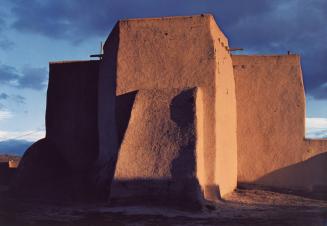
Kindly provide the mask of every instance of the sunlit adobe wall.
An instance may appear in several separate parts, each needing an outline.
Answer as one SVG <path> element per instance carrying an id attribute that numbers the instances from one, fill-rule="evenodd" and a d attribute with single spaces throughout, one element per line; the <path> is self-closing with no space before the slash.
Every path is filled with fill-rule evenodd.
<path id="1" fill-rule="evenodd" d="M 281 188 L 310 189 L 324 180 L 321 173 L 313 173 L 323 170 L 323 156 L 314 158 L 321 163 L 317 164 L 308 164 L 307 161 L 321 153 L 326 151 L 325 141 L 309 141 L 304 139 L 305 131 L 305 98 L 300 61 L 300 57 L 295 55 L 258 56 L 232 55 L 236 88 L 237 110 L 238 154 L 238 183 L 251 183 Z M 320 179 L 312 180 L 316 177 Z"/>

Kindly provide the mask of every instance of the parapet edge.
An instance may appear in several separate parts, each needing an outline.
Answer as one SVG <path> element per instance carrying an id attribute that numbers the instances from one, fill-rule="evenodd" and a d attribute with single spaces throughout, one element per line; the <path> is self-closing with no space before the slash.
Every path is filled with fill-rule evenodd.
<path id="1" fill-rule="evenodd" d="M 276 54 L 256 55 L 236 55 L 232 54 L 231 56 L 232 58 L 233 66 L 236 66 L 242 64 L 258 64 L 258 62 L 267 62 L 271 61 L 274 62 L 284 63 L 284 62 L 291 65 L 297 65 L 301 67 L 301 59 L 300 55 L 296 54 Z"/>
<path id="2" fill-rule="evenodd" d="M 211 20 L 214 20 L 214 18 L 212 14 L 205 13 L 203 14 L 196 14 L 188 16 L 171 16 L 155 17 L 141 18 L 121 19 L 117 21 L 112 29 L 109 34 L 104 44 L 103 48 L 106 49 L 110 41 L 111 38 L 112 40 L 114 35 L 115 37 L 115 34 L 119 36 L 120 31 L 120 27 L 124 25 L 128 25 L 128 23 L 143 22 L 155 21 L 170 20 L 178 20 L 196 18 L 203 18 Z"/>
<path id="3" fill-rule="evenodd" d="M 213 18 L 212 14 L 206 13 L 202 13 L 204 14 L 197 14 L 186 16 L 170 16 L 156 17 L 140 18 L 122 19 L 118 20 L 118 23 L 123 22 L 140 21 L 144 21 L 163 20 L 167 20 L 184 19 L 198 17 L 200 17 Z"/>

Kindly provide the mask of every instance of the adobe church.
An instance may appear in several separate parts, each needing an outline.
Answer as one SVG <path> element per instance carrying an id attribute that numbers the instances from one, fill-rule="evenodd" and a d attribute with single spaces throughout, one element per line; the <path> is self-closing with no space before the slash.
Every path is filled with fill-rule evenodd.
<path id="1" fill-rule="evenodd" d="M 97 200 L 115 203 L 155 203 L 173 205 L 197 205 L 206 200 L 215 201 L 222 199 L 239 185 L 246 184 L 269 187 L 311 191 L 322 189 L 327 192 L 327 140 L 305 140 L 305 97 L 299 55 L 231 55 L 228 40 L 219 28 L 212 15 L 196 15 L 196 16 L 122 20 L 118 22 L 107 39 L 103 48 L 104 53 L 100 60 L 51 62 L 47 97 L 46 120 L 46 137 L 32 145 L 24 155 L 12 187 L 13 192 L 24 196 L 62 198 L 66 200 Z"/>

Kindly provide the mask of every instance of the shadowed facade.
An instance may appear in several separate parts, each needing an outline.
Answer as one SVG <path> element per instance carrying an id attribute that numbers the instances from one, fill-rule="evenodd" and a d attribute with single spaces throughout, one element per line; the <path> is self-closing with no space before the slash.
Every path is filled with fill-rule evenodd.
<path id="1" fill-rule="evenodd" d="M 292 172 L 286 174 L 273 172 L 308 159 L 327 150 L 327 141 L 304 140 L 304 93 L 299 56 L 232 56 L 229 51 L 228 41 L 210 14 L 199 16 L 125 20 L 119 21 L 110 34 L 104 46 L 104 55 L 100 61 L 60 62 L 50 64 L 50 77 L 48 91 L 46 121 L 46 138 L 33 144 L 25 154 L 12 187 L 15 192 L 27 195 L 38 193 L 52 194 L 72 200 L 109 200 L 114 204 L 144 203 L 199 207 L 204 200 L 216 201 L 234 190 L 238 182 L 290 188 L 303 188 L 315 186 L 315 181 L 299 181 Z M 316 165 L 310 163 L 307 167 L 322 167 L 325 158 Z M 27 189 L 22 193 L 21 188 Z"/>

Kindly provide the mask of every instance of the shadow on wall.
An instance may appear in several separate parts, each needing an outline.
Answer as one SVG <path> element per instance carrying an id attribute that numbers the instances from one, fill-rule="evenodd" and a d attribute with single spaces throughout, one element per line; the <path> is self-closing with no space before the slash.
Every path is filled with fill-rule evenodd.
<path id="1" fill-rule="evenodd" d="M 272 172 L 262 177 L 255 181 L 256 184 L 264 186 L 268 184 L 274 184 L 274 187 L 279 188 L 283 188 L 294 189 L 294 191 L 304 192 L 319 198 L 327 199 L 327 152 L 319 154 L 302 162 L 285 167 Z M 306 184 L 305 188 L 302 187 Z"/>
<path id="2" fill-rule="evenodd" d="M 183 144 L 180 146 L 179 155 L 172 161 L 171 174 L 172 178 L 176 178 L 183 177 L 191 178 L 194 174 L 195 170 L 195 157 L 195 136 L 194 132 L 195 128 L 194 126 L 195 118 L 195 100 L 194 96 L 197 89 L 189 89 L 184 91 L 183 91 L 172 99 L 170 106 L 170 119 L 176 123 L 181 130 L 183 136 L 182 139 Z"/>
<path id="3" fill-rule="evenodd" d="M 131 94 L 127 94 L 123 99 L 117 101 L 117 117 L 120 117 L 120 137 L 124 139 L 139 139 L 142 145 L 144 144 L 140 150 L 134 147 L 128 150 L 120 146 L 117 162 L 119 166 L 119 161 L 124 161 L 124 167 L 132 167 L 133 164 L 146 164 L 138 167 L 149 167 L 152 169 L 147 173 L 137 176 L 129 177 L 124 175 L 129 169 L 121 170 L 122 174 L 116 175 L 112 186 L 110 201 L 114 204 L 125 205 L 139 203 L 152 205 L 155 204 L 173 206 L 180 206 L 197 209 L 199 207 L 201 198 L 199 184 L 195 176 L 196 172 L 195 133 L 195 100 L 196 88 L 184 90 L 180 89 L 147 91 L 151 107 L 139 114 L 137 112 L 142 96 L 142 90 L 137 94 L 136 101 L 133 106 L 135 96 Z M 139 124 L 129 123 L 131 116 L 136 117 L 133 122 L 144 123 L 138 120 L 144 120 L 150 130 L 141 132 L 143 135 L 139 136 L 140 131 L 136 129 L 136 138 L 125 134 L 127 130 L 135 128 Z M 138 151 L 144 152 L 147 157 L 150 156 L 146 161 L 140 160 L 137 156 Z M 121 154 L 127 150 L 129 155 L 128 162 L 125 158 L 127 154 Z M 147 118 L 143 116 L 150 111 L 152 116 Z M 161 141 L 168 141 L 172 144 L 167 146 L 167 143 Z"/>
<path id="4" fill-rule="evenodd" d="M 130 120 L 132 108 L 134 104 L 135 98 L 137 94 L 137 91 L 133 91 L 122 95 L 117 96 L 116 101 L 116 117 L 118 141 L 119 146 L 120 146 L 123 140 L 128 124 Z"/>
<path id="5" fill-rule="evenodd" d="M 183 91 L 172 99 L 170 106 L 170 114 L 171 120 L 175 122 L 178 126 L 183 127 L 188 126 L 188 124 L 192 124 L 194 120 L 194 116 L 195 112 L 194 105 L 195 102 L 194 97 L 194 92 L 197 92 L 196 91 L 195 87 L 194 89 L 190 89 Z"/>

